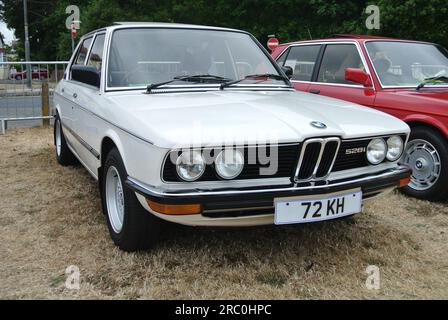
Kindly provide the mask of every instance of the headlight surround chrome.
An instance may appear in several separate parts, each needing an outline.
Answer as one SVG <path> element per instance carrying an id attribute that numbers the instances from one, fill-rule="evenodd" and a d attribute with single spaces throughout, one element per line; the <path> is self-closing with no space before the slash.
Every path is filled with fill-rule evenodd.
<path id="1" fill-rule="evenodd" d="M 233 179 L 240 175 L 244 167 L 244 158 L 241 152 L 237 149 L 227 149 L 229 148 L 223 150 L 216 156 L 215 161 L 215 168 L 218 175 L 222 178 L 228 180 Z"/>
<path id="2" fill-rule="evenodd" d="M 387 145 L 388 149 L 387 154 L 386 156 L 389 161 L 394 161 L 398 160 L 401 156 L 403 152 L 404 148 L 404 143 L 400 136 L 391 136 L 387 141 Z"/>
<path id="3" fill-rule="evenodd" d="M 367 159 L 371 164 L 375 165 L 379 164 L 385 160 L 387 152 L 387 146 L 385 141 L 381 138 L 376 138 L 372 140 L 371 140 L 367 147 L 367 153 L 366 151 Z"/>
<path id="4" fill-rule="evenodd" d="M 199 179 L 204 173 L 206 168 L 206 164 L 201 152 L 192 150 L 193 151 L 185 151 L 177 158 L 176 163 L 176 171 L 179 177 L 183 180 L 189 182 L 195 181 Z"/>

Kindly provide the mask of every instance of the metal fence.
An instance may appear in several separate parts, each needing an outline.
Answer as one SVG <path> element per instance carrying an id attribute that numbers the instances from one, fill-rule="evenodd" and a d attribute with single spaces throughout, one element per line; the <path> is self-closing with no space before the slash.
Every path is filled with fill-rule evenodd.
<path id="1" fill-rule="evenodd" d="M 34 62 L 0 62 L 0 134 L 5 134 L 7 127 L 27 127 L 45 124 L 50 122 L 54 113 L 53 98 L 53 91 L 56 85 L 63 76 L 68 62 L 54 61 L 36 61 Z"/>

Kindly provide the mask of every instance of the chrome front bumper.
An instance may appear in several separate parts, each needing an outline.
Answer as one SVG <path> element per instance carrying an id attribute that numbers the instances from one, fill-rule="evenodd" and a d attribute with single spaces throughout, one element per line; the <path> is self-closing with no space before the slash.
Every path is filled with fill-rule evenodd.
<path id="1" fill-rule="evenodd" d="M 401 180 L 410 177 L 412 172 L 410 168 L 404 165 L 397 165 L 396 167 L 380 171 L 374 174 L 365 174 L 343 179 L 301 183 L 291 183 L 287 185 L 234 188 L 230 187 L 210 190 L 205 188 L 190 190 L 171 190 L 153 187 L 145 184 L 129 176 L 125 184 L 137 194 L 140 201 L 147 210 L 166 220 L 189 225 L 242 226 L 268 224 L 273 223 L 274 202 L 275 198 L 325 194 L 358 188 L 362 190 L 364 199 L 376 196 L 399 186 Z M 145 199 L 164 204 L 201 204 L 203 209 L 201 214 L 186 216 L 166 215 L 157 213 L 150 209 L 146 203 Z"/>

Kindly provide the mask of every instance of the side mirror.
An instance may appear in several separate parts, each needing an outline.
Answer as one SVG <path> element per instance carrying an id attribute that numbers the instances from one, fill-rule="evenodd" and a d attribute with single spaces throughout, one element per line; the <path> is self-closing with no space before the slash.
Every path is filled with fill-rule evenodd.
<path id="1" fill-rule="evenodd" d="M 347 68 L 345 74 L 345 80 L 353 82 L 359 84 L 363 85 L 365 87 L 372 87 L 372 83 L 369 74 L 362 70 L 357 68 Z"/>
<path id="2" fill-rule="evenodd" d="M 91 66 L 77 65 L 73 65 L 71 69 L 71 74 L 72 80 L 78 81 L 95 87 L 100 87 L 100 73 L 95 67 Z"/>
<path id="3" fill-rule="evenodd" d="M 291 79 L 293 75 L 293 71 L 292 67 L 288 66 L 285 66 L 281 67 L 282 70 L 286 75 L 289 79 Z"/>

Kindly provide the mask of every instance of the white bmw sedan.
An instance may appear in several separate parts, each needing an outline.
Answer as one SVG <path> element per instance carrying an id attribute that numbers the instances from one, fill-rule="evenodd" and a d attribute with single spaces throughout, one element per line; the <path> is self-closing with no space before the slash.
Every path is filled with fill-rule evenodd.
<path id="1" fill-rule="evenodd" d="M 56 108 L 54 137 L 57 160 L 63 166 L 79 161 L 99 183 L 103 209 L 113 241 L 123 250 L 132 251 L 151 247 L 157 241 L 163 220 L 194 226 L 249 226 L 267 224 L 295 224 L 315 222 L 348 216 L 361 212 L 363 200 L 409 183 L 410 169 L 399 163 L 410 129 L 404 122 L 383 113 L 340 100 L 294 91 L 289 80 L 291 69 L 281 69 L 253 36 L 243 31 L 211 27 L 155 23 L 122 23 L 86 34 L 81 40 L 55 93 L 54 99 Z M 310 65 L 308 72 L 317 72 Z"/>

